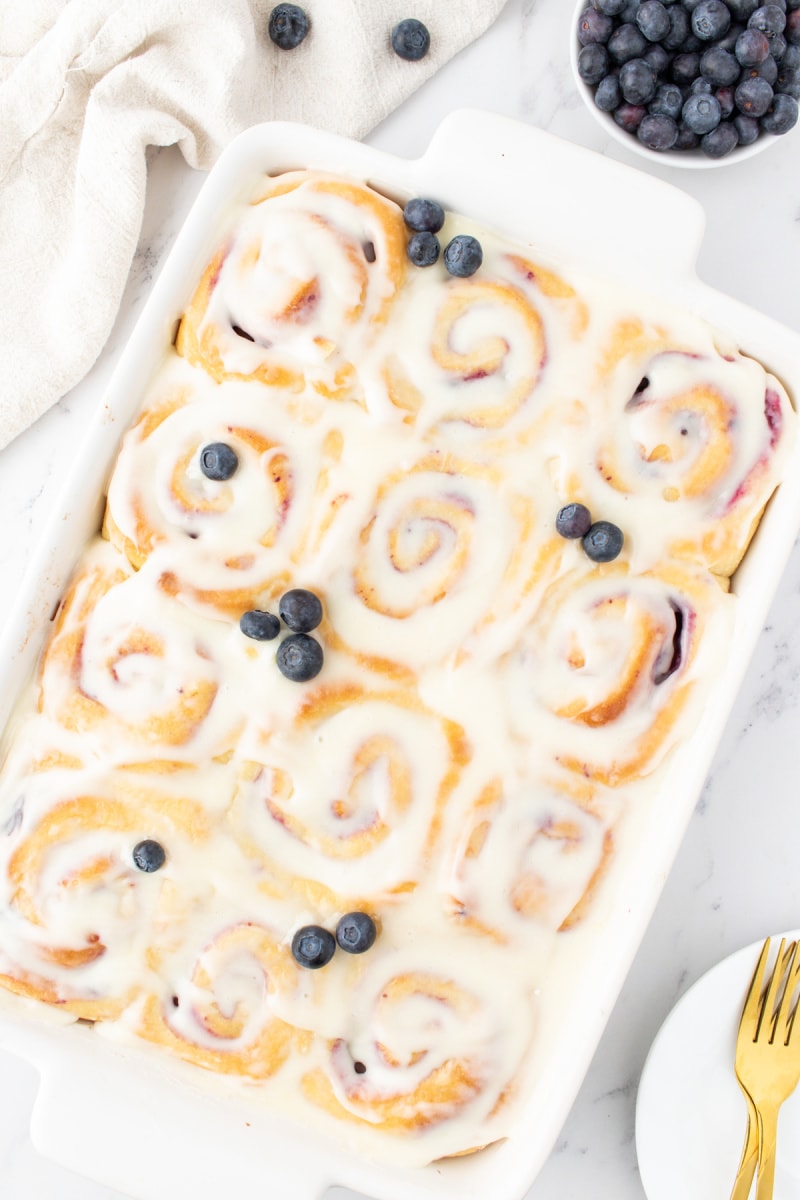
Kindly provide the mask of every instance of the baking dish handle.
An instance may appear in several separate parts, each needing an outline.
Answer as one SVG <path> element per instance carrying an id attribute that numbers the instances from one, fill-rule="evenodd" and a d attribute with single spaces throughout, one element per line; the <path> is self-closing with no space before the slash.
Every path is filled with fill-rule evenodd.
<path id="1" fill-rule="evenodd" d="M 489 227 L 518 228 L 541 229 L 541 242 L 547 253 L 593 272 L 648 285 L 693 277 L 705 226 L 705 211 L 694 198 L 674 186 L 641 171 L 516 120 L 477 110 L 462 109 L 449 114 L 440 124 L 419 164 L 425 178 L 440 181 L 439 197 L 447 204 L 448 187 L 462 190 L 474 180 L 476 162 L 493 177 L 492 196 L 499 189 L 504 198 L 502 215 L 473 187 L 472 216 Z"/>

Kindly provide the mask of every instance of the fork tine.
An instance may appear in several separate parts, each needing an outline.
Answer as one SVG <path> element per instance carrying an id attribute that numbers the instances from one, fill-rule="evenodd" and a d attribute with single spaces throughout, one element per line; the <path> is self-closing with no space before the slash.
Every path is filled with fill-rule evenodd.
<path id="1" fill-rule="evenodd" d="M 789 1023 L 794 1011 L 793 999 L 797 981 L 798 962 L 797 958 L 798 942 L 790 942 L 785 967 L 785 985 L 776 1016 L 773 1034 L 773 1040 L 780 1039 L 784 1044 L 788 1044 L 791 1028 Z"/>
<path id="2" fill-rule="evenodd" d="M 750 1041 L 755 1039 L 762 1009 L 762 990 L 765 973 L 770 951 L 771 940 L 768 936 L 764 943 L 748 989 L 740 1024 L 740 1030 L 749 1030 Z"/>
<path id="3" fill-rule="evenodd" d="M 785 941 L 782 937 L 775 963 L 764 999 L 755 1034 L 756 1039 L 760 1038 L 763 1023 L 766 1018 L 770 1026 L 770 1041 L 772 1033 L 772 1021 L 777 999 L 784 976 L 784 970 L 783 963 L 785 947 Z"/>

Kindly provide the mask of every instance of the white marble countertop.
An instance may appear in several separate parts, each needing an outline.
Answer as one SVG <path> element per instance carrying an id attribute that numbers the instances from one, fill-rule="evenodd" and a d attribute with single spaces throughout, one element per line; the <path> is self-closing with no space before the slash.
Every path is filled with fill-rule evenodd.
<path id="1" fill-rule="evenodd" d="M 800 576 L 800 551 L 796 546 L 676 864 L 578 1098 L 548 1163 L 529 1192 L 530 1200 L 643 1200 L 633 1137 L 637 1084 L 650 1043 L 671 1007 L 693 981 L 728 953 L 771 932 L 800 926 L 800 875 L 794 850 L 800 843 L 800 809 L 793 791 L 798 768 L 797 722 L 800 715 L 800 635 L 795 633 Z M 456 107 L 479 107 L 513 116 L 638 167 L 644 162 L 603 134 L 572 87 L 567 51 L 572 0 L 510 0 L 495 26 L 403 105 L 367 141 L 390 152 L 411 157 L 421 153 L 442 117 Z M 204 177 L 189 170 L 176 150 L 166 150 L 152 158 L 147 208 L 139 250 L 119 318 L 105 351 L 88 378 L 29 431 L 0 454 L 0 622 L 11 608 L 28 553 L 70 466 L 70 459 L 136 318 L 151 281 Z M 800 325 L 800 135 L 797 131 L 757 158 L 722 170 L 690 171 L 646 167 L 694 195 L 705 207 L 709 221 L 698 269 L 703 280 L 797 329 Z M 41 1159 L 31 1145 L 27 1127 L 38 1080 L 32 1068 L 10 1055 L 0 1054 L 0 1195 L 11 1200 L 121 1200 L 120 1195 Z M 590 196 L 574 197 L 591 221 Z M 353 1194 L 336 1188 L 336 1200 L 348 1200 Z"/>

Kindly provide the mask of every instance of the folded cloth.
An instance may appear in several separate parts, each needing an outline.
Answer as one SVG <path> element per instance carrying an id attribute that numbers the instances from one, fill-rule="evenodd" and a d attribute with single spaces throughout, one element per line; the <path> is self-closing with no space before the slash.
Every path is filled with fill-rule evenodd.
<path id="1" fill-rule="evenodd" d="M 81 379 L 94 362 L 110 333 L 136 248 L 145 200 L 147 147 L 178 144 L 190 166 L 207 170 L 232 137 L 250 124 L 271 119 L 292 119 L 360 138 L 452 56 L 487 28 L 506 0 L 412 0 L 303 0 L 312 28 L 300 45 L 283 51 L 268 36 L 271 0 L 37 0 L 7 6 L 0 29 L 0 231 L 0 352 L 5 367 L 0 412 L 0 447 L 8 443 Z M 408 16 L 422 20 L 431 34 L 430 52 L 416 63 L 399 58 L 391 48 L 391 30 Z"/>

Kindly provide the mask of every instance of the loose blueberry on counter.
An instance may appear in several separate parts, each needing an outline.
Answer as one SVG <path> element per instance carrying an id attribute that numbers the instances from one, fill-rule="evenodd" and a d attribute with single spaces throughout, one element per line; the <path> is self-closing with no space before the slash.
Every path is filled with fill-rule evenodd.
<path id="1" fill-rule="evenodd" d="M 294 633 L 309 633 L 319 625 L 323 616 L 323 608 L 321 602 L 316 594 L 306 589 L 297 588 L 287 591 L 281 598 L 279 604 L 279 616 Z"/>
<path id="2" fill-rule="evenodd" d="M 324 967 L 331 961 L 336 949 L 336 943 L 332 934 L 323 927 L 315 925 L 308 925 L 297 930 L 292 939 L 291 950 L 293 956 L 299 965 L 309 969 L 318 969 Z"/>
<path id="3" fill-rule="evenodd" d="M 425 25 L 417 19 L 410 18 L 401 21 L 394 27 L 391 37 L 392 48 L 397 55 L 407 61 L 417 61 L 421 59 L 427 54 L 430 47 L 430 34 Z"/>
<path id="4" fill-rule="evenodd" d="M 375 941 L 377 934 L 375 923 L 369 915 L 360 911 L 354 911 L 343 916 L 337 924 L 336 933 L 336 941 L 342 950 L 352 954 L 362 954 L 371 948 Z"/>
<path id="5" fill-rule="evenodd" d="M 600 563 L 610 562 L 617 558 L 623 547 L 624 538 L 620 529 L 611 522 L 597 520 L 583 537 L 582 544 L 585 552 L 591 560 Z"/>
<path id="6" fill-rule="evenodd" d="M 288 679 L 295 682 L 306 682 L 318 675 L 322 668 L 324 659 L 322 647 L 315 639 L 306 634 L 291 634 L 283 640 L 277 651 L 276 660 L 281 673 Z"/>
<path id="7" fill-rule="evenodd" d="M 268 27 L 269 35 L 274 44 L 284 50 L 290 50 L 295 48 L 305 39 L 310 29 L 310 20 L 302 8 L 293 4 L 283 3 L 276 6 L 271 12 Z"/>
<path id="8" fill-rule="evenodd" d="M 562 507 L 557 514 L 555 522 L 556 531 L 564 538 L 573 539 L 582 538 L 589 530 L 592 524 L 590 510 L 581 503 L 571 503 Z"/>
<path id="9" fill-rule="evenodd" d="M 278 634 L 280 630 L 280 622 L 278 618 L 269 612 L 258 610 L 249 610 L 242 615 L 239 622 L 240 630 L 247 637 L 255 640 L 264 641 L 273 640 Z"/>
<path id="10" fill-rule="evenodd" d="M 457 235 L 445 247 L 443 258 L 445 267 L 450 274 L 457 277 L 470 277 L 482 266 L 483 254 L 480 242 L 475 238 L 469 235 Z"/>
<path id="11" fill-rule="evenodd" d="M 132 855 L 135 866 L 143 872 L 150 873 L 158 871 L 164 864 L 166 860 L 166 852 L 160 843 L 151 839 L 145 839 L 136 844 L 133 849 Z"/>
<path id="12" fill-rule="evenodd" d="M 444 210 L 440 204 L 430 199 L 417 197 L 408 201 L 404 209 L 404 220 L 407 227 L 416 232 L 423 232 L 438 233 L 444 224 L 445 216 Z"/>
<path id="13" fill-rule="evenodd" d="M 200 469 L 207 478 L 214 481 L 225 481 L 231 478 L 238 468 L 238 458 L 233 448 L 224 443 L 212 443 L 202 449 L 200 455 Z"/>
<path id="14" fill-rule="evenodd" d="M 425 231 L 413 233 L 407 244 L 407 255 L 409 259 L 415 266 L 423 268 L 433 265 L 437 262 L 440 254 L 440 243 L 435 234 Z"/>

